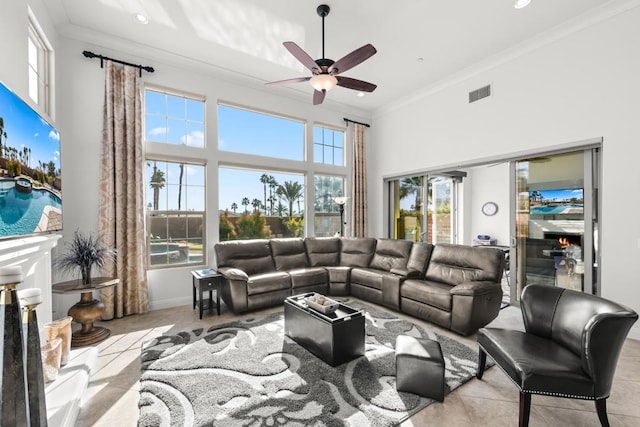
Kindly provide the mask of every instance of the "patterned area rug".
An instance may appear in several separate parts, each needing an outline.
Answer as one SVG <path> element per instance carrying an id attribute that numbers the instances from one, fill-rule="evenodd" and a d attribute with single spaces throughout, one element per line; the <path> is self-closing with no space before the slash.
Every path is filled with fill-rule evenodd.
<path id="1" fill-rule="evenodd" d="M 381 309 L 358 302 L 350 302 L 350 306 L 366 311 L 365 356 L 334 368 L 325 363 L 284 335 L 284 320 L 282 312 L 213 327 L 159 337 L 142 345 L 142 368 L 139 406 L 140 410 L 139 426 L 317 426 L 394 426 L 434 401 L 408 393 L 395 391 L 395 339 L 400 334 L 431 338 L 440 341 L 445 359 L 445 395 L 476 375 L 477 351 L 452 339 L 422 328 Z"/>

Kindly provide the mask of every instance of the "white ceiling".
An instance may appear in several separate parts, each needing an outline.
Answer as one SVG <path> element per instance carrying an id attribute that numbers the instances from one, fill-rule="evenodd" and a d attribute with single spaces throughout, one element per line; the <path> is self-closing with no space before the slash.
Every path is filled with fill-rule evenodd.
<path id="1" fill-rule="evenodd" d="M 283 0 L 45 0 L 59 34 L 83 40 L 100 40 L 99 44 L 109 48 L 126 45 L 135 46 L 137 51 L 152 52 L 146 59 L 169 53 L 213 66 L 212 73 L 227 76 L 250 86 L 262 86 L 265 82 L 309 75 L 309 71 L 296 61 L 282 45 L 283 41 L 294 41 L 315 59 L 321 57 L 321 19 L 316 13 L 316 7 L 324 2 L 332 8 L 325 21 L 325 55 L 335 61 L 363 44 L 371 43 L 378 49 L 378 54 L 343 75 L 377 84 L 377 91 L 358 98 L 355 91 L 338 87 L 327 94 L 327 99 L 371 111 L 412 95 L 461 71 L 551 31 L 557 31 L 587 17 L 599 14 L 621 0 L 534 0 L 524 9 L 514 9 L 514 0 L 397 0 L 393 2 L 374 0 L 323 1 Z M 285 87 L 270 87 L 263 90 L 311 99 L 313 90 L 307 82 Z M 140 12 L 148 16 L 150 22 L 145 25 L 135 23 L 134 14 Z"/>

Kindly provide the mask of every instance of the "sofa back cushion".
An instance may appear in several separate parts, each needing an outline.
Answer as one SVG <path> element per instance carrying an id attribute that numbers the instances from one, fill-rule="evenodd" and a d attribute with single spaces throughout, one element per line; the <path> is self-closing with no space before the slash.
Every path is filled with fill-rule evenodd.
<path id="1" fill-rule="evenodd" d="M 220 242 L 215 245 L 216 261 L 218 267 L 233 267 L 244 271 L 249 275 L 271 272 L 275 271 L 269 241 L 265 239 L 256 239 L 254 240 L 243 240 Z"/>
<path id="2" fill-rule="evenodd" d="M 448 244 L 436 244 L 433 250 L 426 273 L 426 280 L 436 281 L 455 286 L 461 283 L 473 281 L 490 281 L 499 283 L 502 276 L 504 257 L 503 252 L 497 249 Z"/>
<path id="3" fill-rule="evenodd" d="M 420 278 L 424 277 L 434 246 L 429 243 L 414 243 L 411 249 L 411 251 L 407 265 L 407 270 L 412 271 L 420 271 Z"/>
<path id="4" fill-rule="evenodd" d="M 413 242 L 405 240 L 385 239 L 378 239 L 375 248 L 375 252 L 369 267 L 385 271 L 389 271 L 393 268 L 398 269 L 402 269 L 406 268 Z"/>
<path id="5" fill-rule="evenodd" d="M 341 254 L 340 261 L 342 266 L 359 267 L 369 267 L 370 262 L 374 255 L 376 244 L 376 239 L 372 238 L 356 238 L 353 237 L 349 238 L 342 238 L 341 243 Z"/>
<path id="6" fill-rule="evenodd" d="M 340 255 L 341 245 L 340 238 L 334 237 L 308 237 L 304 240 L 307 256 L 311 267 L 322 266 L 336 266 L 340 265 Z"/>
<path id="7" fill-rule="evenodd" d="M 280 239 L 270 239 L 271 250 L 276 270 L 280 271 L 284 271 L 301 268 L 305 268 L 309 266 L 304 243 L 303 238 L 284 238 Z"/>

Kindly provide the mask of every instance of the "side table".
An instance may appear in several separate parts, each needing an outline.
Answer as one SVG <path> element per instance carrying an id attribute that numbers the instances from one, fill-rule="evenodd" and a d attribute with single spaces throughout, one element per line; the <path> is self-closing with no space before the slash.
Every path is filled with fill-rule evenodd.
<path id="1" fill-rule="evenodd" d="M 191 271 L 193 277 L 193 286 L 192 290 L 193 298 L 193 308 L 195 308 L 197 304 L 199 307 L 199 318 L 202 319 L 204 309 L 212 309 L 215 307 L 219 316 L 220 314 L 220 288 L 222 275 L 214 270 L 209 268 L 205 269 Z M 207 291 L 209 292 L 208 302 L 203 300 L 203 293 Z M 213 290 L 216 292 L 216 302 L 214 306 L 212 295 Z M 196 290 L 198 293 L 198 298 L 196 298 Z"/>
<path id="2" fill-rule="evenodd" d="M 105 339 L 110 336 L 110 330 L 103 327 L 96 327 L 93 323 L 104 313 L 104 304 L 100 301 L 93 298 L 93 291 L 108 287 L 117 285 L 120 280 L 116 278 L 97 277 L 91 279 L 91 284 L 85 284 L 80 280 L 73 280 L 52 285 L 52 293 L 64 294 L 80 293 L 81 297 L 80 301 L 71 307 L 67 314 L 72 317 L 74 322 L 80 323 L 82 326 L 80 330 L 73 333 L 71 343 L 73 347 L 83 346 L 97 343 Z"/>

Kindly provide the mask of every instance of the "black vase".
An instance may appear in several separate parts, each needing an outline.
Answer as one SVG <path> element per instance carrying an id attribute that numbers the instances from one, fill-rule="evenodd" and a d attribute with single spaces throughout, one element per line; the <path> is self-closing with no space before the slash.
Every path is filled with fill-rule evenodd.
<path id="1" fill-rule="evenodd" d="M 0 384 L 0 426 L 30 426 L 27 398 L 27 391 L 24 363 L 23 342 L 24 344 L 20 308 L 16 288 L 17 283 L 0 283 L 0 318 L 3 322 L 2 333 L 2 350 L 0 354 L 2 369 Z"/>

